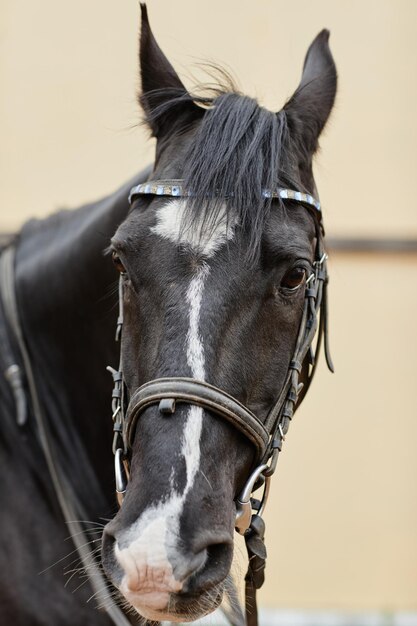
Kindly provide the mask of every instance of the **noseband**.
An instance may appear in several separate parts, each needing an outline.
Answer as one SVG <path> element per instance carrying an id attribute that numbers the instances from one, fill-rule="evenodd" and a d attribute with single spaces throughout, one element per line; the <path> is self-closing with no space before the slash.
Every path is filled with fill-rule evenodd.
<path id="1" fill-rule="evenodd" d="M 143 412 L 150 406 L 157 405 L 161 414 L 168 418 L 173 418 L 178 404 L 196 405 L 216 414 L 230 423 L 252 443 L 256 451 L 256 460 L 254 468 L 241 493 L 236 499 L 235 529 L 245 537 L 249 558 L 249 568 L 246 577 L 246 606 L 247 624 L 253 626 L 257 624 L 255 591 L 263 584 L 266 553 L 263 541 L 265 528 L 262 516 L 268 496 L 270 479 L 276 468 L 278 458 L 294 412 L 306 394 L 314 374 L 323 334 L 328 368 L 333 371 L 327 340 L 327 306 L 326 289 L 328 281 L 326 254 L 324 250 L 320 203 L 309 194 L 287 189 L 279 189 L 264 190 L 262 194 L 265 198 L 279 198 L 283 201 L 290 199 L 314 210 L 316 229 L 316 246 L 313 270 L 306 282 L 303 310 L 294 352 L 288 370 L 284 384 L 266 418 L 262 421 L 248 408 L 226 392 L 204 381 L 182 377 L 161 378 L 149 381 L 137 389 L 131 396 L 125 413 L 125 389 L 121 356 L 118 370 L 108 367 L 113 377 L 112 408 L 114 429 L 113 451 L 115 459 L 116 492 L 119 504 L 123 501 L 129 476 L 129 454 L 131 450 L 138 420 Z M 130 191 L 129 202 L 142 195 L 188 197 L 192 195 L 185 187 L 182 180 L 157 180 L 138 185 Z M 117 323 L 116 340 L 120 340 L 123 324 L 123 289 L 124 275 L 119 278 L 119 315 Z M 252 492 L 263 486 L 263 494 L 260 500 L 252 497 Z M 315 351 L 312 344 L 318 328 L 318 335 Z M 304 382 L 300 381 L 302 371 Z"/>

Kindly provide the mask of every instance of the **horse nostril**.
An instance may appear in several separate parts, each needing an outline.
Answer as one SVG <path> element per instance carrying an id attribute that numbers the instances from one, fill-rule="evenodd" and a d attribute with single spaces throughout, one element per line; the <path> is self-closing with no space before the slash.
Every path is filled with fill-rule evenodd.
<path id="1" fill-rule="evenodd" d="M 185 581 L 186 584 L 188 581 L 197 575 L 199 571 L 203 570 L 207 559 L 207 551 L 205 548 L 200 551 L 189 556 L 184 559 L 181 564 L 175 567 L 175 576 L 177 580 Z"/>
<path id="2" fill-rule="evenodd" d="M 233 553 L 233 544 L 229 541 L 221 542 L 217 541 L 208 545 L 197 555 L 198 559 L 193 559 L 191 562 L 194 566 L 188 575 L 183 586 L 182 593 L 191 593 L 195 591 L 200 591 L 215 585 L 223 580 L 228 574 L 231 564 Z"/>
<path id="3" fill-rule="evenodd" d="M 214 573 L 218 575 L 219 571 L 223 571 L 226 567 L 225 575 L 228 573 L 233 553 L 233 547 L 228 543 L 217 543 L 207 547 L 207 558 L 205 568 L 206 573 Z"/>
<path id="4" fill-rule="evenodd" d="M 226 550 L 226 553 L 231 547 L 229 543 L 218 543 L 210 545 L 207 549 L 207 560 L 214 564 L 219 563 L 222 558 Z"/>

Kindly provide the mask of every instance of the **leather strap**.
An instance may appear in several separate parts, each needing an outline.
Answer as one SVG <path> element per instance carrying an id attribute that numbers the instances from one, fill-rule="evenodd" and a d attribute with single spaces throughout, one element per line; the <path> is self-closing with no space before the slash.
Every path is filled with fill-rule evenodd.
<path id="1" fill-rule="evenodd" d="M 258 626 L 258 616 L 256 596 L 256 591 L 263 586 L 265 575 L 265 569 L 267 553 L 264 541 L 265 525 L 264 520 L 258 515 L 253 515 L 251 525 L 245 535 L 245 540 L 248 556 L 248 569 L 245 578 L 245 602 L 246 626 Z"/>
<path id="2" fill-rule="evenodd" d="M 27 420 L 27 407 L 26 396 L 23 384 L 23 374 L 21 366 L 17 361 L 13 352 L 7 326 L 0 322 L 0 343 L 1 347 L 0 358 L 2 365 L 2 369 L 4 376 L 9 383 L 13 394 L 16 410 L 16 421 L 19 426 L 23 426 Z M 14 289 L 13 278 L 14 248 L 9 246 L 2 252 L 0 260 L 0 305 L 11 331 L 16 335 L 16 328 L 13 328 Z"/>
<path id="3" fill-rule="evenodd" d="M 269 437 L 268 433 L 261 421 L 247 408 L 237 400 L 222 390 L 208 383 L 190 378 L 178 377 L 172 377 L 153 380 L 143 385 L 135 391 L 130 400 L 125 421 L 125 439 L 126 447 L 132 446 L 137 421 L 141 413 L 148 407 L 154 404 L 159 404 L 165 400 L 172 400 L 176 403 L 184 403 L 197 405 L 216 413 L 231 423 L 239 430 L 255 445 L 259 459 L 263 457 L 267 448 Z"/>

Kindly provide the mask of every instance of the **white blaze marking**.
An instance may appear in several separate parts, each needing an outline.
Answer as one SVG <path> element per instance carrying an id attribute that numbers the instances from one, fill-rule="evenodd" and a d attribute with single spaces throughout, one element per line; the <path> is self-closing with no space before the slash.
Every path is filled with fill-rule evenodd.
<path id="1" fill-rule="evenodd" d="M 187 362 L 191 369 L 193 378 L 204 381 L 205 376 L 205 367 L 204 350 L 199 330 L 199 319 L 204 282 L 206 277 L 209 273 L 209 266 L 204 262 L 199 268 L 196 275 L 191 282 L 187 292 L 187 301 L 190 307 L 189 320 L 189 330 L 187 336 Z"/>
<path id="2" fill-rule="evenodd" d="M 233 239 L 235 223 L 227 223 L 226 215 L 226 211 L 221 212 L 215 224 L 206 230 L 202 229 L 203 221 L 202 217 L 194 223 L 192 227 L 184 227 L 183 222 L 184 211 L 186 204 L 186 199 L 174 199 L 160 207 L 156 214 L 157 220 L 157 224 L 149 230 L 154 233 L 177 244 L 189 245 L 194 250 L 208 258 L 213 256 L 218 249 L 227 241 Z"/>
<path id="3" fill-rule="evenodd" d="M 168 499 L 146 510 L 137 521 L 128 528 L 123 535 L 122 543 L 128 547 L 120 549 L 116 542 L 115 553 L 125 572 L 120 588 L 131 604 L 139 607 L 142 615 L 146 609 L 163 610 L 167 606 L 170 592 L 179 591 L 182 587 L 182 582 L 175 579 L 169 556 L 174 554 L 181 558 L 181 554 L 177 547 L 179 536 L 179 523 L 186 497 L 193 485 L 200 463 L 200 440 L 202 428 L 203 408 L 190 404 L 185 425 L 181 450 L 186 466 L 186 484 L 182 495 L 173 489 Z M 186 352 L 187 362 L 191 370 L 191 376 L 199 380 L 205 380 L 205 365 L 204 350 L 199 328 L 200 312 L 205 281 L 210 272 L 208 264 L 204 262 L 199 267 L 188 288 L 186 298 L 189 308 L 189 328 L 186 340 Z M 205 248 L 211 255 L 221 245 L 205 242 Z M 157 227 L 162 235 L 164 228 L 161 220 Z M 228 236 L 225 230 L 220 238 L 224 242 Z M 169 483 L 173 486 L 173 473 Z"/>

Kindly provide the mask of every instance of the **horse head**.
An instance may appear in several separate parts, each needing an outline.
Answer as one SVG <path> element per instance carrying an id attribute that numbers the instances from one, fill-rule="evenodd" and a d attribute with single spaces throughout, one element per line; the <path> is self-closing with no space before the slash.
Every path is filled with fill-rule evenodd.
<path id="1" fill-rule="evenodd" d="M 155 41 L 143 4 L 140 55 L 142 90 L 140 99 L 150 128 L 157 141 L 153 180 L 160 182 L 132 193 L 131 211 L 112 238 L 112 257 L 121 277 L 123 324 L 121 343 L 123 380 L 129 397 L 127 454 L 130 480 L 120 510 L 105 529 L 102 550 L 104 568 L 109 578 L 138 613 L 150 620 L 186 621 L 203 615 L 218 607 L 231 566 L 236 515 L 236 500 L 262 456 L 262 428 L 285 385 L 302 324 L 309 278 L 313 275 L 321 227 L 318 209 L 299 199 L 317 197 L 311 164 L 320 134 L 332 109 L 336 88 L 336 71 L 328 45 L 328 31 L 321 31 L 308 50 L 299 87 L 279 113 L 267 111 L 251 98 L 222 88 L 212 97 L 194 96 L 189 93 Z M 239 412 L 238 406 L 256 416 L 261 425 L 257 434 L 225 416 L 200 398 L 204 386 L 222 406 L 230 396 L 233 411 Z M 137 408 L 147 384 L 153 380 L 152 390 L 175 380 L 182 382 L 184 394 L 173 393 L 174 399 L 161 404 L 161 395 Z M 284 199 L 269 192 L 278 188 L 299 192 Z M 299 366 L 302 381 L 308 374 L 308 355 Z M 193 396 L 192 384 L 201 384 Z"/>

